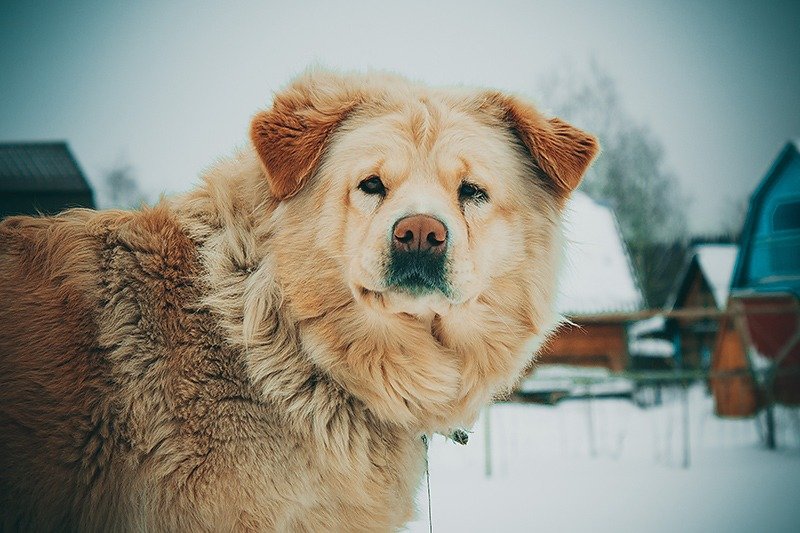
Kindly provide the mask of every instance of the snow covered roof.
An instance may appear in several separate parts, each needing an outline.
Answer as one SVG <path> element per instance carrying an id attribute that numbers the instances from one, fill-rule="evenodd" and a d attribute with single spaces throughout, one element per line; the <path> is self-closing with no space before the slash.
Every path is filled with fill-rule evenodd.
<path id="1" fill-rule="evenodd" d="M 738 246 L 734 244 L 703 244 L 694 246 L 690 252 L 688 261 L 669 300 L 670 302 L 668 308 L 673 309 L 682 304 L 685 294 L 689 287 L 695 265 L 710 287 L 717 309 L 724 309 L 727 303 L 738 252 Z"/>
<path id="2" fill-rule="evenodd" d="M 730 290 L 732 276 L 738 252 L 738 246 L 733 244 L 696 245 L 695 250 L 699 265 L 707 281 L 711 287 L 717 306 L 720 310 L 725 308 Z"/>
<path id="3" fill-rule="evenodd" d="M 560 278 L 557 305 L 559 312 L 568 315 L 596 315 L 605 313 L 634 311 L 643 308 L 643 298 L 635 277 L 613 212 L 610 208 L 595 201 L 582 192 L 575 192 L 567 205 L 565 211 L 564 231 L 566 240 L 565 264 Z"/>

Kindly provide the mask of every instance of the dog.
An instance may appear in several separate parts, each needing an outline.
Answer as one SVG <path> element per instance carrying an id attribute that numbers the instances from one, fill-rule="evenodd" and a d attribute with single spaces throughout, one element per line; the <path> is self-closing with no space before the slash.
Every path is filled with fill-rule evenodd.
<path id="1" fill-rule="evenodd" d="M 555 281 L 562 252 L 560 223 L 563 207 L 597 153 L 597 139 L 559 119 L 545 117 L 524 99 L 492 90 L 431 88 L 388 73 L 346 74 L 311 69 L 275 95 L 271 107 L 254 115 L 250 130 L 251 145 L 210 168 L 198 189 L 135 211 L 70 210 L 53 217 L 10 217 L 0 224 L 0 522 L 4 530 L 151 531 L 393 531 L 414 516 L 414 496 L 426 466 L 424 436 L 473 425 L 482 406 L 513 385 L 559 320 L 554 310 Z"/>

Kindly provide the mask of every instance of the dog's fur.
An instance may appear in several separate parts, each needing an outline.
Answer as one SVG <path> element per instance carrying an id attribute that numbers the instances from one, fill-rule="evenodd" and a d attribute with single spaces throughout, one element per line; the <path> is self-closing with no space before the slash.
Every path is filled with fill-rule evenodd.
<path id="1" fill-rule="evenodd" d="M 0 522 L 4 530 L 307 531 L 392 530 L 412 517 L 414 493 L 424 471 L 423 435 L 470 425 L 493 395 L 511 386 L 556 321 L 553 311 L 554 283 L 560 252 L 560 211 L 598 149 L 594 138 L 556 119 L 546 119 L 522 99 L 490 91 L 430 89 L 387 74 L 344 75 L 312 70 L 276 96 L 271 108 L 255 116 L 251 130 L 253 145 L 209 171 L 197 191 L 136 212 L 73 210 L 51 218 L 12 217 L 0 225 Z M 448 290 L 419 294 L 390 287 L 385 280 L 387 237 L 395 220 L 408 213 L 431 213 L 448 226 Z M 485 188 L 488 201 L 459 201 L 457 190 L 464 178 Z M 361 179 L 378 174 L 390 192 L 381 199 L 358 190 Z"/>

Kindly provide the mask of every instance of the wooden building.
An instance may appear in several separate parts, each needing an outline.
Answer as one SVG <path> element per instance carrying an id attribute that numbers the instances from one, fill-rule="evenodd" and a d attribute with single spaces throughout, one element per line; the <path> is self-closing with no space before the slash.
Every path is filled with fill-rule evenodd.
<path id="1" fill-rule="evenodd" d="M 95 207 L 93 192 L 65 142 L 24 143 L 0 144 L 0 218 L 12 215 L 54 214 L 71 207 Z"/>
<path id="2" fill-rule="evenodd" d="M 683 309 L 706 309 L 722 311 L 726 309 L 732 275 L 739 247 L 733 244 L 697 244 L 690 250 L 683 270 L 677 280 L 667 306 L 667 310 L 672 311 Z M 675 367 L 681 369 L 709 369 L 720 325 L 718 318 L 699 319 L 669 319 L 666 329 L 675 344 Z"/>
<path id="3" fill-rule="evenodd" d="M 719 416 L 736 418 L 753 416 L 757 412 L 760 402 L 758 391 L 747 361 L 747 350 L 734 320 L 729 317 L 723 317 L 720 323 L 720 327 L 712 361 L 712 370 L 715 376 L 710 380 L 710 384 L 715 404 L 715 413 Z"/>
<path id="4" fill-rule="evenodd" d="M 738 380 L 721 378 L 712 380 L 717 414 L 736 416 L 751 414 L 765 401 L 769 404 L 771 400 L 794 405 L 800 404 L 800 261 L 800 145 L 795 140 L 784 147 L 751 197 L 747 215 L 740 239 L 740 248 L 732 280 L 729 310 L 737 312 L 725 325 L 722 336 L 715 349 L 712 369 L 718 372 L 736 372 L 742 376 Z M 767 368 L 778 371 L 772 386 L 757 387 L 747 372 L 763 372 Z M 750 405 L 750 410 L 741 407 Z"/>
<path id="5" fill-rule="evenodd" d="M 562 327 L 556 335 L 544 347 L 538 360 L 539 364 L 556 364 L 605 367 L 616 372 L 622 371 L 626 369 L 628 362 L 627 339 L 625 329 L 625 322 L 616 318 L 605 319 L 602 315 L 573 315 L 570 319 L 572 323 Z"/>
<path id="6" fill-rule="evenodd" d="M 566 209 L 565 231 L 567 248 L 564 273 L 559 288 L 558 310 L 573 323 L 564 325 L 542 350 L 538 363 L 604 367 L 614 371 L 622 371 L 628 367 L 628 356 L 625 314 L 643 309 L 643 298 L 613 212 L 609 207 L 593 200 L 580 191 L 573 195 Z"/>

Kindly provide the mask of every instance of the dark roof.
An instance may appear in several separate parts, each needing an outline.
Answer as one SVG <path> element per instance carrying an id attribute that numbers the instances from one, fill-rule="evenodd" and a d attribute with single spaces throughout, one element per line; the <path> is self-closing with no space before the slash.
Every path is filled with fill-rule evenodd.
<path id="1" fill-rule="evenodd" d="M 45 192 L 90 191 L 89 185 L 65 142 L 35 142 L 33 143 L 0 143 L 0 192 L 21 192 L 28 191 Z"/>
<path id="2" fill-rule="evenodd" d="M 792 140 L 787 143 L 777 157 L 766 174 L 750 197 L 748 210 L 740 238 L 740 252 L 737 258 L 731 285 L 731 289 L 741 289 L 747 287 L 746 270 L 752 251 L 752 242 L 754 238 L 754 234 L 764 198 L 773 185 L 782 174 L 784 170 L 793 158 L 800 156 L 800 140 Z"/>
<path id="3" fill-rule="evenodd" d="M 699 273 L 701 277 L 703 276 L 696 253 L 690 252 L 687 256 L 683 267 L 669 296 L 664 309 L 672 311 L 680 308 L 695 276 Z"/>

